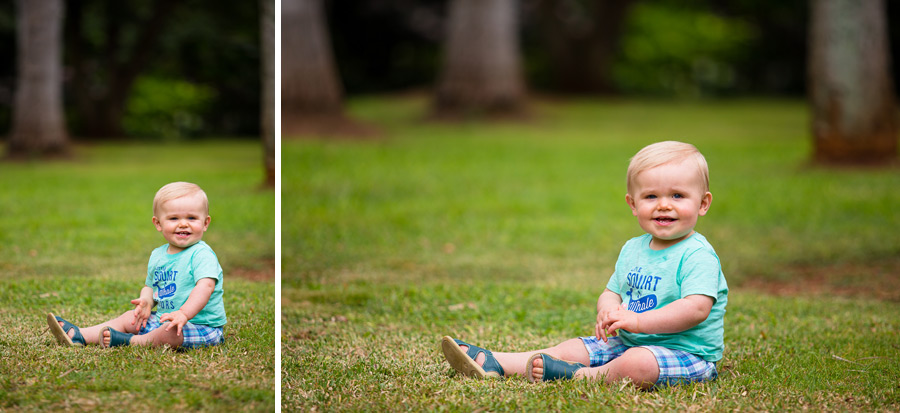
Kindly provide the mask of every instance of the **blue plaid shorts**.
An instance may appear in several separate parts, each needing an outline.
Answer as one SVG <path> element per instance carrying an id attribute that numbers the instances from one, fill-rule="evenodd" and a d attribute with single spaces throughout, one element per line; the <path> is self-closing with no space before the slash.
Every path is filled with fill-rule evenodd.
<path id="1" fill-rule="evenodd" d="M 182 328 L 182 334 L 184 341 L 179 348 L 196 348 L 212 346 L 224 343 L 224 337 L 223 328 L 219 328 L 195 324 L 188 322 Z M 152 312 L 150 317 L 147 321 L 147 324 L 139 331 L 138 335 L 146 334 L 162 326 L 159 315 L 156 312 Z"/>
<path id="2" fill-rule="evenodd" d="M 654 386 L 659 387 L 694 382 L 712 381 L 717 378 L 716 363 L 707 361 L 686 351 L 670 349 L 665 347 L 652 346 L 639 346 L 652 352 L 656 358 L 660 370 L 658 379 Z M 608 342 L 604 342 L 596 337 L 580 337 L 589 353 L 591 367 L 602 366 L 620 356 L 631 347 L 624 344 L 620 337 L 609 337 Z"/>

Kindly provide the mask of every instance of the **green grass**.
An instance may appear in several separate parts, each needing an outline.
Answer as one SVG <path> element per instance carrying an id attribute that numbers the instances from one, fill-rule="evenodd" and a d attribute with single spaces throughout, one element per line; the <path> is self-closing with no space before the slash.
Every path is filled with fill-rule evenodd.
<path id="1" fill-rule="evenodd" d="M 808 114 L 802 102 L 770 101 L 694 102 L 574 101 L 537 104 L 535 120 L 522 124 L 484 123 L 435 124 L 422 121 L 427 106 L 422 99 L 380 97 L 351 101 L 351 114 L 382 129 L 382 138 L 289 140 L 282 145 L 282 407 L 303 410 L 495 410 L 596 409 L 893 410 L 900 408 L 900 257 L 900 213 L 900 172 L 896 169 L 828 169 L 809 164 Z M 726 350 L 718 382 L 642 394 L 627 387 L 575 382 L 532 385 L 523 380 L 480 382 L 455 375 L 437 348 L 441 335 L 452 335 L 493 350 L 518 351 L 544 347 L 592 331 L 596 298 L 606 283 L 622 243 L 641 232 L 624 201 L 625 170 L 630 157 L 644 145 L 667 138 L 692 142 L 707 156 L 711 171 L 712 208 L 696 227 L 716 247 L 732 290 L 726 320 Z"/>
<path id="2" fill-rule="evenodd" d="M 178 145 L 102 145 L 77 147 L 74 160 L 46 163 L 0 163 L 0 289 L 0 410 L 92 410 L 103 407 L 144 411 L 189 410 L 218 411 L 222 410 L 273 411 L 275 398 L 274 371 L 274 252 L 275 228 L 273 191 L 261 189 L 262 171 L 259 143 L 218 140 Z M 127 311 L 143 285 L 150 251 L 165 242 L 151 223 L 153 195 L 163 184 L 177 180 L 193 181 L 203 187 L 209 196 L 212 222 L 203 239 L 215 249 L 225 272 L 225 302 L 229 323 L 225 329 L 226 343 L 220 347 L 184 352 L 144 348 L 122 348 L 105 351 L 93 346 L 82 350 L 59 347 L 46 328 L 45 313 L 51 311 L 80 326 L 94 325 Z"/>

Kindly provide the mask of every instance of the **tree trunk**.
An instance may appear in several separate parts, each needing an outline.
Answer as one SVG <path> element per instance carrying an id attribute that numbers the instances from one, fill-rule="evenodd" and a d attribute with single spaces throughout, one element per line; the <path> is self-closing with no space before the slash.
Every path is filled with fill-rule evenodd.
<path id="1" fill-rule="evenodd" d="M 341 118 L 343 109 L 342 92 L 327 30 L 322 0 L 282 0 L 282 10 L 281 96 L 282 102 L 282 132 L 287 133 L 303 128 L 303 123 L 322 118 Z"/>
<path id="2" fill-rule="evenodd" d="M 439 81 L 435 98 L 435 114 L 439 116 L 448 115 L 454 116 L 476 113 L 516 113 L 524 109 L 525 89 L 521 68 L 517 26 L 516 0 L 452 0 L 450 6 L 443 73 Z"/>
<path id="3" fill-rule="evenodd" d="M 12 130 L 8 147 L 8 156 L 13 157 L 25 157 L 67 154 L 69 147 L 69 142 L 62 102 L 62 32 L 64 5 L 62 0 L 19 0 L 18 5 L 18 85 L 16 89 Z"/>
<path id="4" fill-rule="evenodd" d="M 889 69 L 890 63 L 884 2 L 880 0 L 811 0 L 811 20 L 809 65 L 809 90 L 812 113 L 812 131 L 815 148 L 815 160 L 824 163 L 842 163 L 871 164 L 891 161 L 897 158 L 897 134 L 893 84 Z"/>
<path id="5" fill-rule="evenodd" d="M 275 60 L 275 0 L 261 0 L 260 4 L 261 56 L 262 65 L 261 94 L 261 133 L 265 174 L 265 185 L 269 187 L 275 187 L 276 146 L 275 137 L 275 91 L 274 87 L 275 81 L 275 72 L 274 68 Z"/>
<path id="6" fill-rule="evenodd" d="M 611 0 L 580 2 L 573 0 L 539 0 L 538 5 L 538 17 L 547 46 L 554 77 L 554 88 L 564 92 L 578 94 L 607 94 L 616 92 L 610 77 L 611 65 L 619 46 L 625 21 L 634 0 Z"/>

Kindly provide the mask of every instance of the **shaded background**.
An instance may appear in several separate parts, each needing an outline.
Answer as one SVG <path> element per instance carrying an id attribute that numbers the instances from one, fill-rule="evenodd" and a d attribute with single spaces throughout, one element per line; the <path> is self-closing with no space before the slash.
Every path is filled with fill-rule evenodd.
<path id="1" fill-rule="evenodd" d="M 80 140 L 141 138 L 173 140 L 206 136 L 236 136 L 258 139 L 260 131 L 260 53 L 259 2 L 218 2 L 206 0 L 168 1 L 137 0 L 128 2 L 78 0 L 64 2 L 65 12 L 63 35 L 64 104 L 69 132 Z M 14 0 L 0 0 L 0 85 L 0 134 L 6 135 L 10 128 L 17 67 L 16 22 L 16 5 Z M 114 108 L 124 108 L 120 116 L 109 116 L 103 112 Z M 120 93 L 124 98 L 120 103 L 113 96 Z"/>
<path id="2" fill-rule="evenodd" d="M 808 2 L 725 0 L 720 1 L 646 0 L 626 2 L 632 6 L 622 21 L 622 35 L 614 54 L 611 92 L 674 97 L 755 95 L 802 96 L 805 92 Z M 449 3 L 445 0 L 358 0 L 345 2 L 325 1 L 329 30 L 341 80 L 348 96 L 430 87 L 436 80 L 440 67 Z M 586 35 L 592 24 L 589 12 L 594 2 L 581 0 L 524 0 L 519 3 L 521 47 L 527 82 L 534 91 L 552 93 L 591 92 L 567 89 L 554 62 L 554 53 L 566 53 L 552 48 L 554 34 L 546 21 L 554 18 L 563 21 L 572 44 L 581 35 Z M 887 1 L 887 10 L 892 54 L 896 56 L 900 42 L 900 30 L 892 24 L 900 17 L 900 4 Z M 568 51 L 577 55 L 586 53 L 587 46 Z M 552 3 L 553 15 L 548 15 L 545 3 Z M 896 79 L 898 70 L 895 64 L 892 70 Z"/>

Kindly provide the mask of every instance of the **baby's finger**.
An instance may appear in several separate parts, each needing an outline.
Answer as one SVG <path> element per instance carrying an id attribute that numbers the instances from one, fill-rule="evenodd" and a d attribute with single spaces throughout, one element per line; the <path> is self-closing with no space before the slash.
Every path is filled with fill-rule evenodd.
<path id="1" fill-rule="evenodd" d="M 613 323 L 607 327 L 606 332 L 607 336 L 612 337 L 618 336 L 617 335 L 617 331 L 619 328 L 619 323 Z"/>
<path id="2" fill-rule="evenodd" d="M 182 325 L 180 324 L 178 324 L 177 329 L 177 336 L 181 336 L 182 334 Z"/>

